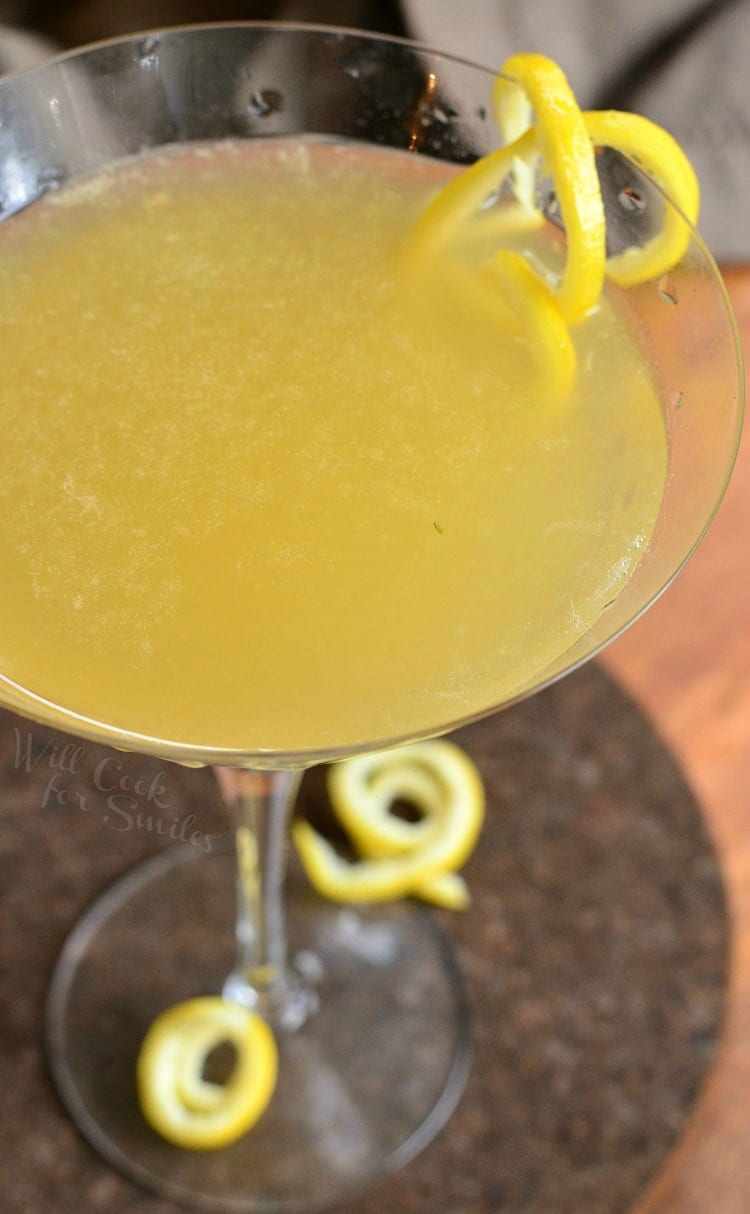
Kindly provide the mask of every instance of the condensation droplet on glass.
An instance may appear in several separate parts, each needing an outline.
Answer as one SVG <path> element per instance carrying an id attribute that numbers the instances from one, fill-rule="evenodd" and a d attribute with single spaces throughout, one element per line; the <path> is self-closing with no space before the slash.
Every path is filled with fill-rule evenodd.
<path id="1" fill-rule="evenodd" d="M 276 89 L 260 89 L 253 92 L 248 103 L 248 108 L 251 115 L 257 118 L 264 118 L 274 113 L 280 112 L 283 107 L 283 95 Z"/>
<path id="2" fill-rule="evenodd" d="M 346 64 L 343 68 L 344 73 L 355 79 L 359 79 L 360 75 L 360 69 L 357 65 L 351 64 Z"/>
<path id="3" fill-rule="evenodd" d="M 39 170 L 36 176 L 36 183 L 37 189 L 45 192 L 54 191 L 60 188 L 63 179 L 63 175 L 59 169 L 52 167 L 48 167 Z"/>
<path id="4" fill-rule="evenodd" d="M 685 392 L 681 390 L 675 391 L 672 401 L 672 405 L 674 409 L 678 409 L 682 408 L 685 402 Z"/>
<path id="5" fill-rule="evenodd" d="M 673 306 L 678 305 L 678 296 L 674 285 L 668 275 L 663 275 L 658 282 L 658 292 L 660 297 L 666 302 Z"/>
<path id="6" fill-rule="evenodd" d="M 141 65 L 148 67 L 155 66 L 158 61 L 159 39 L 156 37 L 147 37 L 138 45 L 138 58 Z"/>
<path id="7" fill-rule="evenodd" d="M 435 106 L 432 112 L 435 121 L 441 124 L 446 125 L 450 122 L 450 115 L 440 106 Z"/>
<path id="8" fill-rule="evenodd" d="M 618 192 L 618 200 L 623 209 L 629 212 L 641 212 L 646 209 L 647 203 L 643 195 L 634 186 L 626 185 Z"/>

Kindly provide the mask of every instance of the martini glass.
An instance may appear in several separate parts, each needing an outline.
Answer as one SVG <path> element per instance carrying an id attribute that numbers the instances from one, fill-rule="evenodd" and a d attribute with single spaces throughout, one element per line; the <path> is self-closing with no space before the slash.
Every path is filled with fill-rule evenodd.
<path id="1" fill-rule="evenodd" d="M 229 811 L 236 820 L 240 845 L 204 855 L 193 846 L 171 848 L 127 875 L 93 905 L 69 937 L 52 980 L 47 1015 L 49 1056 L 60 1094 L 80 1130 L 113 1165 L 144 1186 L 204 1210 L 306 1212 L 339 1203 L 416 1155 L 445 1123 L 461 1094 L 471 1054 L 465 1003 L 453 951 L 431 916 L 408 904 L 352 910 L 321 903 L 300 881 L 284 883 L 287 825 L 302 771 L 312 765 L 441 733 L 496 710 L 563 675 L 611 640 L 658 596 L 700 541 L 722 497 L 736 452 L 740 418 L 740 371 L 736 329 L 717 268 L 696 235 L 681 261 L 666 278 L 621 293 L 622 320 L 636 332 L 657 378 L 669 441 L 669 471 L 656 527 L 634 575 L 578 641 L 502 703 L 486 703 L 473 716 L 452 720 L 436 705 L 434 719 L 404 735 L 333 740 L 328 747 L 281 753 L 258 743 L 239 751 L 132 732 L 76 713 L 0 676 L 0 699 L 29 717 L 89 738 L 196 766 L 213 764 Z M 0 83 L 0 219 L 6 220 L 61 184 L 145 149 L 199 141 L 307 134 L 394 148 L 462 166 L 499 144 L 488 106 L 493 77 L 488 71 L 396 39 L 326 28 L 247 24 L 166 31 L 99 44 Z M 191 996 L 221 992 L 268 1017 L 280 1042 L 280 1079 L 269 1110 L 249 1135 L 234 1146 L 211 1154 L 181 1151 L 153 1135 L 138 1113 L 134 1064 L 143 1035 L 159 1011 Z M 604 151 L 599 166 L 612 250 L 646 240 L 671 203 L 622 156 Z"/>

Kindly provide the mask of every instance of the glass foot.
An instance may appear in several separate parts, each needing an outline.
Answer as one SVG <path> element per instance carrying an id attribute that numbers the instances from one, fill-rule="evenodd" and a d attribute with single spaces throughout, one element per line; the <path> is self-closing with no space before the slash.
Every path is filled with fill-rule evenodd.
<path id="1" fill-rule="evenodd" d="M 290 956 L 308 993 L 305 1022 L 295 1028 L 276 1027 L 280 1058 L 279 1083 L 265 1115 L 244 1139 L 221 1151 L 192 1153 L 173 1147 L 153 1133 L 140 1115 L 135 1088 L 135 1064 L 141 1041 L 154 1017 L 168 1006 L 196 996 L 220 993 L 234 962 L 235 860 L 231 842 L 218 847 L 207 855 L 190 845 L 168 849 L 121 879 L 90 908 L 69 937 L 54 974 L 47 1007 L 48 1047 L 52 1071 L 63 1101 L 83 1134 L 115 1167 L 147 1188 L 202 1210 L 288 1214 L 326 1209 L 410 1160 L 432 1140 L 456 1106 L 467 1077 L 470 1053 L 467 1012 L 459 973 L 451 947 L 430 913 L 408 903 L 372 908 L 345 908 L 322 901 L 301 881 L 287 880 Z"/>

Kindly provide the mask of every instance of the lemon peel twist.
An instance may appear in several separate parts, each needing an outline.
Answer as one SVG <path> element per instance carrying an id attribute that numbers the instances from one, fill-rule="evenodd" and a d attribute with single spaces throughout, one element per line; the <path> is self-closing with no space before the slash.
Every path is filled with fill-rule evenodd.
<path id="1" fill-rule="evenodd" d="M 275 1040 L 267 1023 L 255 1012 L 220 997 L 195 998 L 167 1009 L 154 1020 L 141 1046 L 137 1064 L 138 1097 L 144 1117 L 158 1134 L 178 1147 L 194 1150 L 212 1150 L 231 1144 L 247 1132 L 265 1111 L 276 1085 L 278 1061 Z M 226 1041 L 234 1047 L 237 1059 L 225 1084 L 212 1083 L 202 1075 L 207 1055 Z"/>
<path id="2" fill-rule="evenodd" d="M 690 224 L 695 225 L 699 216 L 700 194 L 698 180 L 690 162 L 677 141 L 665 130 L 641 115 L 610 110 L 606 111 L 588 111 L 583 114 L 589 136 L 596 145 L 606 146 L 628 156 L 677 206 L 666 206 L 660 230 L 643 247 L 632 247 L 607 259 L 606 274 L 620 287 L 630 287 L 659 277 L 681 261 L 691 238 Z"/>
<path id="3" fill-rule="evenodd" d="M 596 306 L 607 277 L 623 288 L 658 278 L 679 262 L 686 250 L 699 208 L 699 189 L 694 170 L 678 143 L 661 127 L 638 115 L 613 111 L 581 111 L 563 72 L 554 62 L 539 54 L 516 54 L 506 61 L 492 91 L 496 119 L 507 145 L 483 157 L 456 176 L 429 204 L 411 231 L 405 252 L 406 265 L 422 267 L 471 231 L 488 235 L 488 217 L 477 218 L 507 181 L 514 197 L 495 210 L 493 237 L 522 233 L 546 222 L 534 196 L 534 178 L 540 161 L 552 179 L 566 233 L 566 260 L 559 283 L 553 290 L 527 262 L 528 274 L 502 248 L 482 267 L 480 285 L 469 283 L 470 269 L 451 271 L 467 299 L 480 300 L 483 288 L 492 283 L 516 317 L 523 320 L 542 378 L 542 389 L 552 396 L 567 397 L 575 375 L 575 356 L 570 337 L 562 331 L 583 322 Z M 676 205 L 666 205 L 660 229 L 642 246 L 634 246 L 607 258 L 605 217 L 595 159 L 597 147 L 608 147 L 629 157 Z M 495 313 L 505 331 L 510 333 L 507 310 Z"/>
<path id="4" fill-rule="evenodd" d="M 346 860 L 308 823 L 302 820 L 293 826 L 293 839 L 311 882 L 320 893 L 335 900 L 357 902 L 384 900 L 416 895 L 450 909 L 463 909 L 468 903 L 468 890 L 457 870 L 469 856 L 479 835 L 484 815 L 484 794 L 481 778 L 470 759 L 454 744 L 444 741 L 432 741 L 346 760 L 329 768 L 328 787 L 333 809 L 363 859 L 352 862 Z M 416 822 L 403 821 L 390 811 L 396 800 L 408 800 L 422 813 Z"/>
<path id="5" fill-rule="evenodd" d="M 605 254 L 605 228 L 604 211 L 593 148 L 582 113 L 564 74 L 557 64 L 540 54 L 517 54 L 508 59 L 494 85 L 493 98 L 496 112 L 500 119 L 520 90 L 535 112 L 534 141 L 552 179 L 567 237 L 567 259 L 556 297 L 561 314 L 568 324 L 580 323 L 596 304 L 604 282 Z"/>
<path id="6" fill-rule="evenodd" d="M 566 399 L 571 392 L 575 378 L 577 365 L 575 350 L 570 333 L 551 290 L 539 277 L 520 254 L 500 249 L 484 268 L 483 278 L 492 285 L 496 285 L 520 323 L 519 328 L 526 336 L 536 362 L 542 397 L 554 400 Z"/>

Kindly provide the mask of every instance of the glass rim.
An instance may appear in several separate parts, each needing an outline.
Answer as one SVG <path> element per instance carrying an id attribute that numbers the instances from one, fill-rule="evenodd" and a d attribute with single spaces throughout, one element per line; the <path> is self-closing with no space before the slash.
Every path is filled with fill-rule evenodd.
<path id="1" fill-rule="evenodd" d="M 745 391 L 744 357 L 737 322 L 722 273 L 702 237 L 664 190 L 649 177 L 650 183 L 687 224 L 692 241 L 698 246 L 722 299 L 735 352 L 738 394 L 733 439 L 728 448 L 725 472 L 700 530 L 681 559 L 659 586 L 621 625 L 567 664 L 560 654 L 552 673 L 493 704 L 427 728 L 341 746 L 282 751 L 276 748 L 237 749 L 168 740 L 116 726 L 64 707 L 32 691 L 0 672 L 0 706 L 44 725 L 117 748 L 147 754 L 191 766 L 223 765 L 267 770 L 302 769 L 360 754 L 394 748 L 467 727 L 518 703 L 556 683 L 592 659 L 629 629 L 663 594 L 686 565 L 706 535 L 721 504 L 733 472 L 742 435 Z M 99 40 L 63 51 L 44 62 L 0 77 L 0 98 L 9 83 L 77 61 L 110 48 L 140 43 L 145 39 L 233 31 L 303 34 L 357 39 L 364 42 L 385 43 L 487 76 L 488 84 L 497 78 L 499 71 L 410 38 L 332 24 L 271 20 L 257 21 L 239 21 L 191 23 L 152 28 Z M 580 645 L 586 633 L 572 641 L 568 652 Z M 637 565 L 623 590 L 637 574 Z M 10 699 L 3 695 L 3 689 L 10 689 Z M 649 540 L 642 561 L 651 548 Z"/>
<path id="2" fill-rule="evenodd" d="M 439 50 L 427 43 L 405 36 L 347 26 L 317 22 L 299 22 L 291 20 L 247 20 L 189 22 L 166 26 L 147 27 L 130 33 L 98 39 L 63 50 L 39 63 L 0 75 L 0 89 L 6 82 L 40 72 L 93 52 L 146 39 L 182 34 L 240 30 L 285 31 L 357 38 L 362 40 L 394 44 L 408 50 L 417 51 L 448 62 L 487 74 L 493 80 L 501 73 L 497 70 L 448 51 Z"/>

